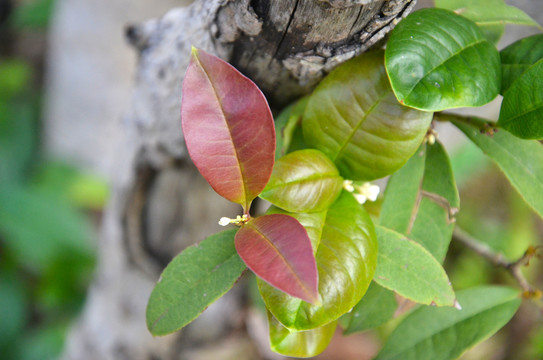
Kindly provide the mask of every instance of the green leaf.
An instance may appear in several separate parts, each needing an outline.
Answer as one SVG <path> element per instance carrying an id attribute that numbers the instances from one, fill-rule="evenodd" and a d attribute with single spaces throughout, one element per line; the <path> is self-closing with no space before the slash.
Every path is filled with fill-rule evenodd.
<path id="1" fill-rule="evenodd" d="M 335 163 L 343 177 L 353 180 L 371 180 L 389 175 L 401 167 L 417 149 L 424 137 L 432 118 L 432 114 L 404 107 L 396 101 L 384 69 L 382 50 L 366 53 L 341 65 L 329 74 L 319 85 L 310 97 L 303 119 L 303 132 L 307 144 L 322 151 Z"/>
<path id="2" fill-rule="evenodd" d="M 543 34 L 539 34 L 524 38 L 512 44 L 505 48 L 500 52 L 502 67 L 502 81 L 501 94 L 504 94 L 511 85 L 527 70 L 535 63 L 543 58 Z"/>
<path id="3" fill-rule="evenodd" d="M 319 303 L 317 268 L 311 242 L 305 229 L 295 218 L 284 214 L 270 214 L 251 219 L 239 229 L 235 237 L 235 244 L 237 252 L 245 263 L 258 277 L 280 290 L 290 295 L 314 304 Z"/>
<path id="4" fill-rule="evenodd" d="M 309 330 L 298 331 L 288 329 L 275 319 L 272 314 L 268 311 L 269 332 L 271 349 L 276 352 L 282 355 L 292 357 L 299 357 L 304 358 L 316 356 L 326 349 L 334 334 L 337 326 L 337 321 L 334 321 L 324 326 Z"/>
<path id="5" fill-rule="evenodd" d="M 306 149 L 293 152 L 281 158 L 276 162 L 270 179 L 260 196 L 273 204 L 290 212 L 313 212 L 326 210 L 337 198 L 342 188 L 343 180 L 334 164 L 320 151 L 312 149 Z"/>
<path id="6" fill-rule="evenodd" d="M 376 227 L 379 245 L 378 263 L 374 279 L 379 285 L 396 292 L 400 295 L 417 303 L 440 306 L 455 306 L 455 295 L 445 271 L 437 260 L 422 246 L 399 233 L 381 226 Z"/>
<path id="7" fill-rule="evenodd" d="M 543 217 L 543 145 L 536 141 L 532 140 L 523 140 L 516 137 L 504 130 L 500 130 L 492 136 L 481 134 L 477 127 L 454 121 L 453 123 L 472 141 L 487 155 L 495 162 L 524 200 L 539 216 Z"/>
<path id="8" fill-rule="evenodd" d="M 285 108 L 275 120 L 276 134 L 276 151 L 275 158 L 278 159 L 297 148 L 301 149 L 306 148 L 305 144 L 300 144 L 299 136 L 297 136 L 301 126 L 302 119 L 309 97 L 305 97 L 301 99 Z"/>
<path id="9" fill-rule="evenodd" d="M 380 225 L 405 235 L 424 246 L 435 258 L 442 262 L 445 257 L 452 236 L 454 216 L 459 206 L 459 197 L 449 159 L 442 145 L 437 142 L 433 145 L 423 145 L 404 167 L 394 174 L 389 180 L 386 190 L 380 216 Z"/>
<path id="10" fill-rule="evenodd" d="M 456 359 L 469 348 L 491 336 L 507 323 L 516 312 L 521 302 L 518 291 L 502 287 L 481 287 L 458 291 L 458 298 L 463 310 L 452 308 L 420 307 L 408 316 L 393 332 L 376 358 L 376 360 L 396 359 L 409 360 L 431 359 L 436 360 L 451 360 Z"/>
<path id="11" fill-rule="evenodd" d="M 327 324 L 335 320 L 353 308 L 360 300 L 366 291 L 374 274 L 377 258 L 377 243 L 373 225 L 367 213 L 356 201 L 350 193 L 343 191 L 340 196 L 327 212 L 304 214 L 289 214 L 299 220 L 302 225 L 307 229 L 312 242 L 318 244 L 316 252 L 316 259 L 319 276 L 319 293 L 322 301 L 322 305 L 312 305 L 283 293 L 259 280 L 259 289 L 267 307 L 272 313 L 285 327 L 295 330 L 307 330 L 317 328 Z M 286 213 L 275 207 L 272 212 Z M 320 234 L 320 240 L 313 239 Z"/>
<path id="12" fill-rule="evenodd" d="M 234 246 L 234 239 L 237 229 L 232 229 L 218 233 L 207 238 L 199 244 L 188 247 L 168 264 L 151 294 L 147 307 L 146 316 L 147 326 L 153 335 L 165 335 L 180 329 L 192 321 L 211 304 L 226 293 L 234 284 L 245 269 L 245 265 L 239 257 Z"/>
<path id="13" fill-rule="evenodd" d="M 522 74 L 509 88 L 504 94 L 497 125 L 505 129 L 514 135 L 524 139 L 543 139 L 543 59 L 541 59 Z"/>
<path id="14" fill-rule="evenodd" d="M 503 33 L 506 24 L 512 24 L 541 27 L 533 19 L 517 7 L 507 5 L 503 0 L 435 0 L 435 6 L 441 8 L 451 10 L 475 22 L 481 29 L 490 42 L 497 43 Z"/>
<path id="15" fill-rule="evenodd" d="M 255 84 L 232 66 L 217 57 L 200 50 L 193 48 L 191 59 L 183 83 L 183 94 L 181 108 L 182 127 L 186 145 L 191 158 L 202 175 L 219 195 L 243 206 L 244 212 L 248 213 L 252 200 L 260 194 L 271 176 L 275 157 L 275 129 L 272 115 L 265 97 Z"/>
<path id="16" fill-rule="evenodd" d="M 427 8 L 411 14 L 401 21 L 392 32 L 386 48 L 385 63 L 388 75 L 395 95 L 402 104 L 422 110 L 437 111 L 451 108 L 480 106 L 487 103 L 496 97 L 500 88 L 501 71 L 499 54 L 495 47 L 487 41 L 479 28 L 471 21 L 448 10 Z"/>
<path id="17" fill-rule="evenodd" d="M 374 328 L 384 324 L 392 318 L 398 306 L 394 293 L 389 290 L 382 287 L 376 283 L 372 282 L 362 300 L 354 307 L 352 311 L 344 315 L 340 320 L 345 329 L 344 334 L 349 334 Z"/>

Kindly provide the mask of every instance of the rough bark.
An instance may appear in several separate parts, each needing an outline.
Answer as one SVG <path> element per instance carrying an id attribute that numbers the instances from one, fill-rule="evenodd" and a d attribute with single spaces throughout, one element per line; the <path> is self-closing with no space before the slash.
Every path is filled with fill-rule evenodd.
<path id="1" fill-rule="evenodd" d="M 117 163 L 113 195 L 105 215 L 100 248 L 100 263 L 83 316 L 70 335 L 64 359 L 253 359 L 274 357 L 264 352 L 266 345 L 250 340 L 246 333 L 246 326 L 258 326 L 254 319 L 248 322 L 243 282 L 203 313 L 201 317 L 177 334 L 154 339 L 145 328 L 145 307 L 148 296 L 164 265 L 183 248 L 219 230 L 217 220 L 222 216 L 235 216 L 239 209 L 216 195 L 195 170 L 187 156 L 180 125 L 179 114 L 182 81 L 192 45 L 219 55 L 232 63 L 258 83 L 274 106 L 278 107 L 308 92 L 333 67 L 374 45 L 414 6 L 415 0 L 274 0 L 207 0 L 194 2 L 190 7 L 171 10 L 162 18 L 127 28 L 127 38 L 139 51 L 139 61 L 133 103 L 123 143 L 116 155 Z"/>

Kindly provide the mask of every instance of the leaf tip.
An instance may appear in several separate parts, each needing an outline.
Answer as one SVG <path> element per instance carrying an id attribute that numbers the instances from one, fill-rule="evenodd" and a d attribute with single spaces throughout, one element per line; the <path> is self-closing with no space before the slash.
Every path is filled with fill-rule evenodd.
<path id="1" fill-rule="evenodd" d="M 199 57 L 198 56 L 199 49 L 194 46 L 191 46 L 191 55 L 195 57 Z"/>

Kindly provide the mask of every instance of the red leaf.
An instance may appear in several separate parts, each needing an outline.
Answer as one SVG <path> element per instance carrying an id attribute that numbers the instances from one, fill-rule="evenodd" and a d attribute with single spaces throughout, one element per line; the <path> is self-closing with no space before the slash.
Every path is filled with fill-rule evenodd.
<path id="1" fill-rule="evenodd" d="M 218 194 L 233 202 L 241 204 L 247 214 L 251 201 L 262 191 L 269 179 L 273 168 L 275 148 L 275 132 L 273 118 L 264 95 L 253 82 L 227 63 L 220 59 L 203 51 L 193 48 L 191 60 L 184 79 L 181 113 L 183 130 L 188 151 L 198 170 Z"/>
<path id="2" fill-rule="evenodd" d="M 271 285 L 288 294 L 314 304 L 319 302 L 318 285 L 318 275 L 316 263 L 310 240 L 304 227 L 295 218 L 282 214 L 271 214 L 252 219 L 239 230 L 235 237 L 235 244 L 237 252 L 248 267 L 258 276 Z"/>

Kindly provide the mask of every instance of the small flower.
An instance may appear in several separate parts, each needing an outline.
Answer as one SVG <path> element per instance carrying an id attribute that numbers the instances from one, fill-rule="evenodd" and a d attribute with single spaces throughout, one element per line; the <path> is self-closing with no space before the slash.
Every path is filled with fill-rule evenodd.
<path id="1" fill-rule="evenodd" d="M 361 204 L 363 204 L 367 201 L 376 201 L 380 190 L 379 186 L 366 182 L 361 185 L 354 184 L 352 180 L 344 180 L 343 184 L 343 188 L 347 191 L 351 192 L 357 201 Z"/>
<path id="2" fill-rule="evenodd" d="M 343 188 L 347 191 L 353 193 L 355 189 L 353 185 L 353 181 L 351 180 L 344 180 L 343 184 Z"/>
<path id="3" fill-rule="evenodd" d="M 230 224 L 232 220 L 233 219 L 231 219 L 227 217 L 221 217 L 218 223 L 218 224 L 222 226 L 226 226 Z"/>
<path id="4" fill-rule="evenodd" d="M 376 201 L 377 198 L 380 192 L 380 190 L 379 186 L 366 182 L 361 186 L 357 187 L 357 190 L 360 194 L 365 196 L 368 200 L 373 201 L 371 202 Z"/>
<path id="5" fill-rule="evenodd" d="M 237 226 L 240 226 L 246 223 L 249 219 L 247 213 L 242 216 L 238 215 L 235 219 L 231 219 L 227 217 L 221 217 L 218 223 L 218 224 L 222 226 L 226 226 L 230 224 L 233 224 Z"/>

